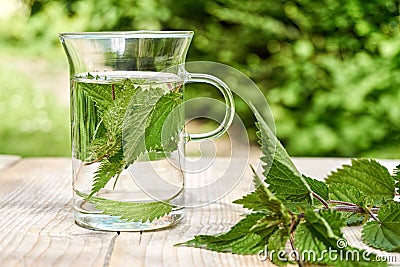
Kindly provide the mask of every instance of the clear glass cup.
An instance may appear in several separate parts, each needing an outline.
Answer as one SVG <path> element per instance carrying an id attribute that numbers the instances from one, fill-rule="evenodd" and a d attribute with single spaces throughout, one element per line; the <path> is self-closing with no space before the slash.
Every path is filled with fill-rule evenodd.
<path id="1" fill-rule="evenodd" d="M 234 115 L 234 105 L 232 95 L 229 89 L 221 80 L 208 74 L 188 73 L 185 69 L 185 59 L 193 34 L 189 31 L 135 31 L 131 32 L 96 32 L 62 33 L 59 36 L 68 59 L 70 72 L 71 125 L 73 180 L 73 201 L 75 221 L 80 226 L 91 229 L 115 231 L 138 231 L 159 229 L 176 224 L 184 215 L 185 168 L 185 144 L 189 141 L 203 140 L 217 137 L 224 133 L 231 123 Z M 183 97 L 185 84 L 191 82 L 208 83 L 218 88 L 223 94 L 226 104 L 226 113 L 223 121 L 214 131 L 198 134 L 185 133 Z"/>

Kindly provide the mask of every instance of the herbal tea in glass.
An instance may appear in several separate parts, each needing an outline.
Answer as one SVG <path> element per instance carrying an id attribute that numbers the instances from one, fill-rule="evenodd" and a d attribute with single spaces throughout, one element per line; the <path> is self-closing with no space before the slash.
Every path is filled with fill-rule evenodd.
<path id="1" fill-rule="evenodd" d="M 71 117 L 71 128 L 73 167 L 74 214 L 77 225 L 92 229 L 114 231 L 133 231 L 152 230 L 166 227 L 176 224 L 184 215 L 185 160 L 185 142 L 214 138 L 224 133 L 232 121 L 234 114 L 233 98 L 229 89 L 222 81 L 212 75 L 186 72 L 184 65 L 186 55 L 193 33 L 189 32 L 162 32 L 138 31 L 136 32 L 123 32 L 61 33 L 60 38 L 68 58 L 70 67 Z M 185 132 L 183 103 L 184 85 L 190 82 L 201 82 L 208 83 L 218 88 L 224 96 L 226 104 L 226 112 L 224 120 L 218 128 L 209 133 L 189 134 Z"/>
<path id="2" fill-rule="evenodd" d="M 74 175 L 75 204 L 77 220 L 96 226 L 97 221 L 104 225 L 104 219 L 108 219 L 113 226 L 119 218 L 110 217 L 102 212 L 108 204 L 108 209 L 120 208 L 122 213 L 114 212 L 116 216 L 128 216 L 124 211 L 131 213 L 132 201 L 153 204 L 152 208 L 159 209 L 152 215 L 145 216 L 150 222 L 144 226 L 155 228 L 162 226 L 164 221 L 169 222 L 179 220 L 181 216 L 183 181 L 184 181 L 179 159 L 182 147 L 183 115 L 181 108 L 183 92 L 182 81 L 175 74 L 131 71 L 114 71 L 112 72 L 95 72 L 76 75 L 72 80 L 71 102 L 73 153 L 74 161 L 80 166 Z M 143 192 L 141 186 L 136 183 L 135 179 L 140 180 L 140 184 L 146 182 L 154 185 L 149 192 Z M 169 213 L 167 219 L 159 220 L 160 212 Z M 144 177 L 146 169 L 152 169 Z M 138 218 L 143 215 L 137 213 Z"/>

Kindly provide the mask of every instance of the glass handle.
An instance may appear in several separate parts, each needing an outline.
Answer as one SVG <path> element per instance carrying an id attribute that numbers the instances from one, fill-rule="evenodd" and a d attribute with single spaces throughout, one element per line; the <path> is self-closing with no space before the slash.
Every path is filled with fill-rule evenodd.
<path id="1" fill-rule="evenodd" d="M 193 134 L 187 133 L 188 141 L 199 141 L 203 140 L 216 138 L 220 136 L 225 133 L 233 121 L 235 112 L 234 103 L 233 97 L 231 91 L 227 85 L 217 77 L 211 75 L 198 73 L 187 73 L 186 83 L 206 83 L 211 85 L 217 88 L 222 94 L 224 98 L 226 106 L 225 115 L 223 120 L 221 124 L 217 128 L 212 131 L 204 133 Z"/>

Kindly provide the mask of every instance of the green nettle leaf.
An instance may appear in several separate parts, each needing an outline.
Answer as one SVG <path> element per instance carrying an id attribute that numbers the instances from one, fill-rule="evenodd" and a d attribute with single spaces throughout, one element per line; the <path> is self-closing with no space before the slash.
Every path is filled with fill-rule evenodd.
<path id="1" fill-rule="evenodd" d="M 329 201 L 329 189 L 327 185 L 323 182 L 309 177 L 303 175 L 304 178 L 307 183 L 310 187 L 312 191 L 319 195 L 321 197 L 326 201 Z"/>
<path id="2" fill-rule="evenodd" d="M 388 251 L 400 251 L 400 203 L 396 202 L 391 202 L 382 206 L 378 214 L 379 221 L 371 221 L 366 223 L 363 228 L 362 233 L 362 237 L 365 243 L 375 248 L 382 249 Z"/>
<path id="3" fill-rule="evenodd" d="M 151 113 L 158 100 L 162 97 L 164 92 L 161 88 L 153 88 L 150 90 L 138 90 L 134 96 L 132 97 L 127 109 L 123 125 L 123 145 L 125 161 L 128 165 L 134 162 L 140 155 L 146 151 L 145 140 L 145 133 L 148 119 L 151 115 Z"/>
<path id="4" fill-rule="evenodd" d="M 273 162 L 278 162 L 282 165 L 286 167 L 293 175 L 301 177 L 300 173 L 295 166 L 287 152 L 283 146 L 272 131 L 259 112 L 256 110 L 254 106 L 250 105 L 254 113 L 257 120 L 256 125 L 258 130 L 257 135 L 259 139 L 259 143 L 261 146 L 262 154 L 261 161 L 266 165 L 263 165 L 264 171 L 263 175 L 267 176 L 269 171 L 272 166 Z"/>
<path id="5" fill-rule="evenodd" d="M 103 107 L 101 114 L 102 121 L 102 125 L 104 126 L 106 131 L 103 136 L 96 136 L 93 140 L 90 145 L 90 160 L 95 160 L 112 157 L 120 151 L 122 147 L 122 129 L 124 121 L 126 110 L 130 100 L 135 93 L 137 89 L 134 87 L 129 87 L 124 84 L 123 88 L 113 93 L 119 98 L 115 98 L 110 105 L 106 108 Z M 121 85 L 117 86 L 115 84 L 114 88 L 121 88 Z"/>
<path id="6" fill-rule="evenodd" d="M 255 211 L 262 211 L 268 213 L 279 214 L 283 218 L 290 220 L 290 216 L 289 212 L 280 200 L 267 188 L 262 184 L 259 185 L 255 191 L 247 195 L 240 199 L 234 201 L 233 203 L 237 204 L 241 204 L 245 208 L 251 209 Z M 259 183 L 260 179 L 256 173 L 254 173 L 254 178 L 255 184 Z"/>
<path id="7" fill-rule="evenodd" d="M 269 184 L 269 189 L 280 199 L 290 202 L 296 202 L 313 203 L 312 193 L 311 195 L 312 190 L 304 178 L 299 172 L 295 166 L 284 148 L 265 122 L 259 113 L 253 108 L 253 110 L 258 121 L 257 126 L 259 130 L 260 144 L 261 142 L 263 157 L 260 159 L 265 163 L 264 170 L 265 182 Z M 275 150 L 273 151 L 268 147 L 275 144 Z M 275 152 L 271 156 L 270 152 Z"/>
<path id="8" fill-rule="evenodd" d="M 103 160 L 94 174 L 95 174 L 91 191 L 89 198 L 106 186 L 106 185 L 112 178 L 116 176 L 118 177 L 124 168 L 125 166 L 121 153 L 119 153 L 114 157 L 109 160 Z"/>
<path id="9" fill-rule="evenodd" d="M 113 156 L 118 153 L 121 149 L 121 137 L 115 137 L 117 138 L 110 137 L 108 133 L 107 132 L 104 136 L 93 139 L 94 140 L 90 143 L 89 152 L 89 157 L 86 161 L 98 161 L 103 159 L 104 158 L 108 158 Z"/>
<path id="10" fill-rule="evenodd" d="M 301 252 L 310 252 L 309 258 L 304 258 L 305 261 L 316 263 L 328 263 L 330 262 L 328 258 L 324 256 L 323 251 L 328 251 L 330 248 L 337 249 L 337 242 L 342 236 L 340 229 L 344 225 L 344 220 L 338 212 L 336 212 L 330 211 L 323 211 L 318 214 L 311 211 L 306 211 L 305 216 L 306 220 L 297 227 L 294 242 L 297 249 Z M 336 229 L 329 224 L 335 222 Z M 328 219 L 330 218 L 334 219 L 331 221 Z"/>
<path id="11" fill-rule="evenodd" d="M 85 92 L 95 103 L 97 107 L 101 110 L 105 109 L 114 104 L 115 100 L 122 99 L 126 96 L 130 97 L 131 93 L 127 91 L 135 90 L 135 86 L 133 82 L 129 79 L 125 79 L 118 83 L 105 83 L 106 78 L 103 80 L 97 81 L 98 79 L 94 76 L 89 73 L 84 77 L 80 77 L 95 80 L 89 83 L 85 82 L 79 82 L 79 86 L 83 88 Z"/>
<path id="12" fill-rule="evenodd" d="M 104 109 L 111 105 L 113 101 L 112 96 L 112 88 L 111 84 L 105 88 L 104 84 L 88 83 L 82 83 L 84 82 L 78 84 L 84 89 L 84 90 L 87 95 L 95 102 L 96 106 L 100 109 Z"/>
<path id="13" fill-rule="evenodd" d="M 273 251 L 283 254 L 280 252 L 284 252 L 286 248 L 286 244 L 289 239 L 290 235 L 290 229 L 288 228 L 280 228 L 273 233 L 268 240 L 268 246 L 267 244 L 268 251 Z M 284 266 L 291 262 L 286 254 L 277 256 L 276 252 L 275 257 L 272 253 L 270 258 L 272 262 L 279 266 Z M 281 260 L 283 258 L 286 260 Z"/>
<path id="14" fill-rule="evenodd" d="M 291 171 L 287 166 L 278 161 L 273 161 L 270 169 L 266 176 L 265 182 L 269 184 L 269 189 L 279 198 L 285 201 L 292 202 L 298 202 L 311 203 L 311 190 L 307 184 L 302 176 L 298 176 Z"/>
<path id="15" fill-rule="evenodd" d="M 305 211 L 305 221 L 298 226 L 294 239 L 296 248 L 298 249 L 302 259 L 307 262 L 337 266 L 352 266 L 356 267 L 361 266 L 386 266 L 386 263 L 378 263 L 374 261 L 376 255 L 354 248 L 348 245 L 342 234 L 341 228 L 345 226 L 345 219 L 340 212 L 329 210 L 323 210 L 318 213 L 314 213 L 311 209 L 310 210 Z"/>
<path id="16" fill-rule="evenodd" d="M 349 226 L 354 226 L 359 225 L 363 223 L 370 218 L 369 214 L 362 213 L 348 212 L 342 212 L 343 215 L 346 219 L 346 225 Z"/>
<path id="17" fill-rule="evenodd" d="M 102 213 L 112 216 L 117 216 L 123 220 L 135 222 L 151 222 L 171 212 L 174 206 L 167 202 L 126 202 L 104 199 L 105 198 L 94 197 L 88 198 L 88 196 L 84 194 L 76 192 L 79 195 L 84 198 L 89 202 L 95 205 L 96 209 L 104 212 Z"/>
<path id="18" fill-rule="evenodd" d="M 367 196 L 372 198 L 375 203 L 380 203 L 385 200 L 393 199 L 395 192 L 395 181 L 386 168 L 374 160 L 360 159 L 353 159 L 351 165 L 345 165 L 340 169 L 335 172 L 332 172 L 326 179 L 327 184 L 339 183 L 346 184 L 357 188 Z"/>
<path id="19" fill-rule="evenodd" d="M 170 151 L 175 150 L 179 140 L 179 133 L 182 129 L 184 125 L 182 99 L 182 93 L 171 91 L 160 98 L 155 105 L 153 111 L 148 119 L 146 128 L 145 137 L 146 148 L 148 151 L 153 150 L 157 150 Z"/>
<path id="20" fill-rule="evenodd" d="M 268 228 L 263 229 L 259 231 L 250 231 L 259 220 L 266 216 L 262 213 L 253 213 L 248 215 L 231 228 L 231 230 L 225 233 L 216 235 L 203 235 L 195 236 L 195 238 L 186 242 L 178 244 L 176 245 L 183 245 L 191 247 L 203 248 L 214 251 L 225 252 L 230 252 L 236 254 L 255 254 L 262 250 L 264 250 L 267 240 L 278 227 L 276 224 Z"/>
<path id="21" fill-rule="evenodd" d="M 326 245 L 331 245 L 333 249 L 337 247 L 337 240 L 341 239 L 342 235 L 341 228 L 345 226 L 345 220 L 341 213 L 336 211 L 330 210 L 321 210 L 317 213 L 312 210 L 305 210 L 305 221 L 298 226 L 305 227 L 313 234 L 310 238 L 317 245 L 319 241 L 323 241 L 322 243 Z M 299 249 L 312 248 L 313 243 L 303 242 L 296 233 L 295 243 L 297 247 L 299 245 Z"/>
<path id="22" fill-rule="evenodd" d="M 333 183 L 329 185 L 329 195 L 331 200 L 341 201 L 346 202 L 352 203 L 362 208 L 364 208 L 366 204 L 366 197 L 363 192 L 362 192 L 357 188 L 351 185 L 339 183 Z"/>
<path id="23" fill-rule="evenodd" d="M 256 124 L 258 130 L 257 135 L 259 138 L 259 143 L 260 143 L 263 156 L 262 155 L 261 160 L 265 163 L 267 168 L 269 168 L 273 161 L 277 161 L 284 165 L 296 175 L 301 176 L 300 172 L 298 171 L 287 152 L 270 128 L 264 120 L 259 112 L 254 108 L 256 107 L 251 106 L 254 113 L 258 122 Z"/>
<path id="24" fill-rule="evenodd" d="M 102 125 L 105 129 L 104 135 L 99 135 L 97 131 L 89 147 L 89 156 L 88 161 L 97 162 L 101 162 L 97 170 L 96 170 L 91 191 L 89 197 L 91 197 L 101 189 L 114 177 L 118 177 L 125 166 L 123 156 L 121 152 L 122 146 L 122 127 L 128 103 L 137 90 L 133 85 L 130 85 L 126 79 L 122 84 L 110 84 L 80 83 L 85 90 L 85 93 L 94 100 L 100 111 L 101 122 L 99 123 L 98 128 Z"/>
<path id="25" fill-rule="evenodd" d="M 134 98 L 136 93 L 141 88 L 129 87 L 125 86 L 125 90 L 121 90 L 117 93 L 115 93 L 115 97 L 117 97 L 107 109 L 102 111 L 101 116 L 104 125 L 110 138 L 118 139 L 121 140 L 122 130 L 126 112 L 129 104 L 132 98 Z"/>

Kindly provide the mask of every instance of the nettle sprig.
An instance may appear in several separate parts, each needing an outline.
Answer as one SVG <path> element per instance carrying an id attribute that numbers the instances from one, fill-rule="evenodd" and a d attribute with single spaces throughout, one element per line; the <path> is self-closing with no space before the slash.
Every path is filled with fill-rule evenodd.
<path id="1" fill-rule="evenodd" d="M 152 202 L 133 203 L 103 199 L 95 195 L 114 178 L 114 189 L 122 171 L 135 162 L 144 153 L 160 152 L 165 154 L 178 148 L 179 136 L 184 126 L 183 110 L 182 101 L 183 97 L 179 85 L 174 88 L 169 84 L 170 88 L 166 91 L 159 87 L 146 84 L 146 80 L 134 80 L 129 78 L 116 82 L 110 81 L 106 83 L 92 82 L 78 82 L 77 87 L 83 90 L 84 94 L 92 100 L 97 108 L 100 119 L 96 126 L 93 136 L 86 149 L 89 156 L 83 161 L 85 166 L 97 163 L 98 167 L 94 173 L 93 183 L 89 194 L 81 192 L 75 192 L 80 196 L 93 204 L 106 215 L 117 216 L 126 221 L 151 221 L 171 212 L 174 206 L 169 204 L 169 200 Z M 96 80 L 101 79 L 88 73 L 84 78 Z M 102 79 L 107 80 L 107 76 Z"/>
<path id="2" fill-rule="evenodd" d="M 257 120 L 258 134 L 262 152 L 263 172 L 261 178 L 253 169 L 255 189 L 257 190 L 233 202 L 247 208 L 250 212 L 227 232 L 214 235 L 199 235 L 188 241 L 177 245 L 202 248 L 214 251 L 238 254 L 257 254 L 268 251 L 280 252 L 280 255 L 267 255 L 268 259 L 278 265 L 286 265 L 294 258 L 286 253 L 288 244 L 292 253 L 308 257 L 294 257 L 300 267 L 308 263 L 335 266 L 387 266 L 386 262 L 376 261 L 377 255 L 351 247 L 343 237 L 342 228 L 349 225 L 362 225 L 362 239 L 369 246 L 387 251 L 400 251 L 400 203 L 393 201 L 397 190 L 399 191 L 400 165 L 396 167 L 392 176 L 387 169 L 375 160 L 361 159 L 353 159 L 350 165 L 346 165 L 328 175 L 324 182 L 302 175 L 297 169 L 284 148 L 257 111 L 253 107 Z M 336 251 L 340 257 L 331 257 L 327 251 Z M 358 254 L 359 257 L 345 257 Z"/>

